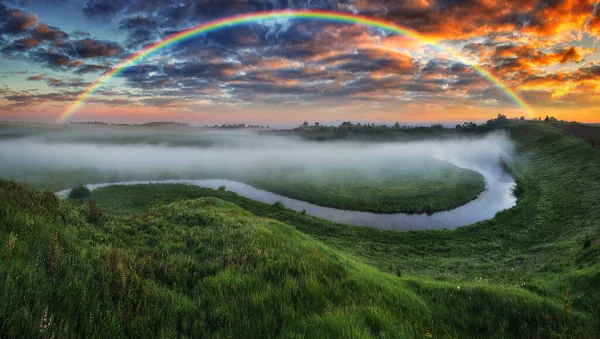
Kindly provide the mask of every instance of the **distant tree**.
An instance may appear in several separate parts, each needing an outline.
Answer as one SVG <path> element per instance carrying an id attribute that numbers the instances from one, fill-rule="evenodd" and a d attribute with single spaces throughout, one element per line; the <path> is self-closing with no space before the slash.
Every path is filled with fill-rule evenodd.
<path id="1" fill-rule="evenodd" d="M 399 122 L 395 122 L 394 127 L 395 128 L 400 128 L 400 123 Z"/>
<path id="2" fill-rule="evenodd" d="M 302 125 L 302 127 L 308 127 L 309 125 L 309 123 L 308 122 L 304 122 Z"/>
<path id="3" fill-rule="evenodd" d="M 546 116 L 544 120 L 545 123 L 549 123 L 550 119 L 549 116 Z"/>
<path id="4" fill-rule="evenodd" d="M 77 187 L 76 187 L 71 190 L 68 196 L 69 199 L 76 200 L 80 200 L 90 198 L 91 194 L 90 190 L 86 187 L 82 185 Z"/>
<path id="5" fill-rule="evenodd" d="M 525 119 L 524 115 L 523 117 L 522 115 L 520 118 L 520 121 L 524 121 Z"/>
<path id="6" fill-rule="evenodd" d="M 439 124 L 435 124 L 430 126 L 431 131 L 438 132 L 444 131 L 444 129 L 445 129 L 443 125 Z"/>
<path id="7" fill-rule="evenodd" d="M 320 123 L 319 122 L 315 122 L 314 126 L 317 127 L 321 126 L 320 125 Z"/>

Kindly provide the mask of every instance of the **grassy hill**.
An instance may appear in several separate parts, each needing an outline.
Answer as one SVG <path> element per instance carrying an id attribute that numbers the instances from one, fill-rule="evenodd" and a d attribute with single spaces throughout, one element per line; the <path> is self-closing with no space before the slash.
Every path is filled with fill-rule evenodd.
<path id="1" fill-rule="evenodd" d="M 500 213 L 492 220 L 451 231 L 393 232 L 335 224 L 278 207 L 255 202 L 231 193 L 181 185 L 109 187 L 92 193 L 104 213 L 94 204 L 62 202 L 51 193 L 35 191 L 9 181 L 0 181 L 0 304 L 0 335 L 8 337 L 134 336 L 157 337 L 497 337 L 595 337 L 599 333 L 600 276 L 600 150 L 561 131 L 539 124 L 522 124 L 508 128 L 518 147 L 518 157 L 509 164 L 519 184 L 518 206 Z"/>

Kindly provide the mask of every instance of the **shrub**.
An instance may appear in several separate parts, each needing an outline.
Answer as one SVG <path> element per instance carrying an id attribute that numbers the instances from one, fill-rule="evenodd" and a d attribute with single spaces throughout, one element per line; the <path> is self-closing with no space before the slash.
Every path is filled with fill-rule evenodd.
<path id="1" fill-rule="evenodd" d="M 222 185 L 218 187 L 218 191 L 224 191 L 226 190 L 226 186 L 224 185 Z"/>
<path id="2" fill-rule="evenodd" d="M 587 248 L 591 247 L 591 239 L 586 239 L 584 243 L 583 248 Z"/>
<path id="3" fill-rule="evenodd" d="M 401 277 L 402 276 L 402 272 L 400 267 L 397 267 L 396 270 L 396 275 L 397 277 Z"/>
<path id="4" fill-rule="evenodd" d="M 88 206 L 86 216 L 87 221 L 92 224 L 98 225 L 102 225 L 107 221 L 107 217 L 103 214 L 102 210 L 98 207 L 96 201 L 94 200 L 89 200 L 88 202 Z"/>
<path id="5" fill-rule="evenodd" d="M 516 184 L 515 185 L 511 187 L 511 195 L 515 198 L 519 198 L 523 196 L 524 190 L 522 186 L 523 185 Z"/>
<path id="6" fill-rule="evenodd" d="M 85 199 L 90 198 L 91 194 L 90 190 L 86 187 L 82 185 L 77 187 L 76 187 L 71 190 L 68 196 L 69 199 Z"/>
<path id="7" fill-rule="evenodd" d="M 277 208 L 283 208 L 285 207 L 283 203 L 280 201 L 278 201 L 274 203 L 273 206 Z"/>

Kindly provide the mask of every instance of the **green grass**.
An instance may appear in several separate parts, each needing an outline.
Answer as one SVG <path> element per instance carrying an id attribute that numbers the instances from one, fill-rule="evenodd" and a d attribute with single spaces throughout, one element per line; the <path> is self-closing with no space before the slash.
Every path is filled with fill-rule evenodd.
<path id="1" fill-rule="evenodd" d="M 497 218 L 455 230 L 396 232 L 336 224 L 271 205 L 262 204 L 228 192 L 181 185 L 159 185 L 108 187 L 91 193 L 107 214 L 106 219 L 91 217 L 89 205 L 59 201 L 53 194 L 30 190 L 10 182 L 0 181 L 0 320 L 0 337 L 130 336 L 245 337 L 420 337 L 430 334 L 434 337 L 596 337 L 600 330 L 600 150 L 562 132 L 543 125 L 523 124 L 508 128 L 517 145 L 517 156 L 509 165 L 522 191 L 516 207 L 498 214 Z M 45 310 L 52 319 L 47 329 L 42 329 Z"/>
<path id="2" fill-rule="evenodd" d="M 216 198 L 201 198 L 160 205 L 140 213 L 111 216 L 106 223 L 86 223 L 87 205 L 68 206 L 49 193 L 31 191 L 4 180 L 0 184 L 1 210 L 0 243 L 4 244 L 0 266 L 0 318 L 5 319 L 0 325 L 0 333 L 7 337 L 68 337 L 72 336 L 151 337 L 365 337 L 398 337 L 531 336 L 590 335 L 594 330 L 589 316 L 573 310 L 568 304 L 540 296 L 518 287 L 498 286 L 475 282 L 459 284 L 426 280 L 412 276 L 400 277 L 379 271 L 340 251 L 335 250 L 283 223 L 255 216 L 235 205 Z"/>
<path id="3" fill-rule="evenodd" d="M 474 199 L 485 189 L 485 181 L 479 173 L 469 170 L 459 168 L 445 162 L 430 160 L 430 166 L 419 167 L 419 171 L 411 169 L 393 173 L 389 172 L 373 173 L 369 175 L 362 171 L 338 169 L 327 174 L 310 175 L 306 172 L 295 170 L 250 175 L 243 178 L 235 178 L 254 186 L 275 193 L 319 205 L 343 209 L 365 211 L 380 213 L 432 213 L 437 211 L 453 209 Z M 142 194 L 144 187 L 136 187 L 133 193 L 135 197 L 133 201 L 116 197 L 116 203 L 111 206 L 110 210 L 115 211 L 124 209 L 120 205 L 131 208 L 150 197 L 158 202 L 175 201 L 184 197 L 198 197 L 194 192 L 202 192 L 209 196 L 216 194 L 211 190 L 173 185 L 173 192 L 168 188 L 159 192 L 150 191 Z M 112 187 L 97 190 L 95 194 L 104 204 L 110 204 Z M 120 195 L 122 190 L 129 192 L 128 188 L 123 188 L 114 194 Z M 167 200 L 169 196 L 173 196 L 173 200 Z M 102 195 L 105 191 L 110 192 L 106 195 Z M 148 204 L 141 204 L 143 209 Z"/>
<path id="4" fill-rule="evenodd" d="M 119 205 L 123 213 L 128 209 L 143 210 L 147 204 L 207 196 L 215 196 L 234 203 L 258 216 L 273 218 L 289 224 L 334 248 L 349 254 L 383 271 L 393 273 L 399 270 L 406 274 L 453 282 L 476 281 L 494 285 L 511 286 L 517 285 L 543 296 L 551 296 L 559 301 L 568 292 L 574 306 L 583 312 L 600 313 L 600 294 L 590 287 L 600 284 L 600 150 L 591 148 L 588 144 L 559 130 L 544 125 L 524 124 L 511 127 L 509 130 L 518 148 L 517 156 L 510 165 L 522 193 L 515 208 L 498 213 L 494 219 L 454 230 L 397 232 L 376 230 L 369 228 L 340 225 L 284 209 L 255 202 L 231 193 L 186 186 L 110 187 L 93 192 L 95 198 L 109 209 Z M 583 246 L 589 240 L 589 247 Z"/>
<path id="5" fill-rule="evenodd" d="M 295 170 L 261 173 L 260 176 L 239 179 L 253 186 L 288 197 L 312 203 L 317 205 L 342 209 L 381 213 L 430 213 L 453 209 L 475 199 L 485 188 L 485 181 L 482 175 L 474 171 L 460 168 L 446 162 L 432 159 L 417 161 L 413 159 L 408 167 L 399 166 L 397 162 L 388 164 L 376 170 L 369 171 L 340 167 L 323 169 L 317 173 Z"/>

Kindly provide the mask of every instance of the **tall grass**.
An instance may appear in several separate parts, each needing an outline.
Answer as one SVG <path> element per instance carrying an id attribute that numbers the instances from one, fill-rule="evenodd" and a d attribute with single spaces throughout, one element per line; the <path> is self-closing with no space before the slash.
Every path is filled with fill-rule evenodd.
<path id="1" fill-rule="evenodd" d="M 0 266 L 0 319 L 0 335 L 7 337 L 41 337 L 104 336 L 109 334 L 113 337 L 348 337 L 495 336 L 549 336 L 555 334 L 592 333 L 588 315 L 572 312 L 559 303 L 515 287 L 496 287 L 473 283 L 460 284 L 428 281 L 414 277 L 402 278 L 376 270 L 339 251 L 333 249 L 281 222 L 257 217 L 233 204 L 214 198 L 202 198 L 157 205 L 143 212 L 112 215 L 102 225 L 86 221 L 87 204 L 69 206 L 52 195 L 28 190 L 11 182 L 1 181 L 0 188 L 2 198 L 0 241 L 3 245 Z"/>

